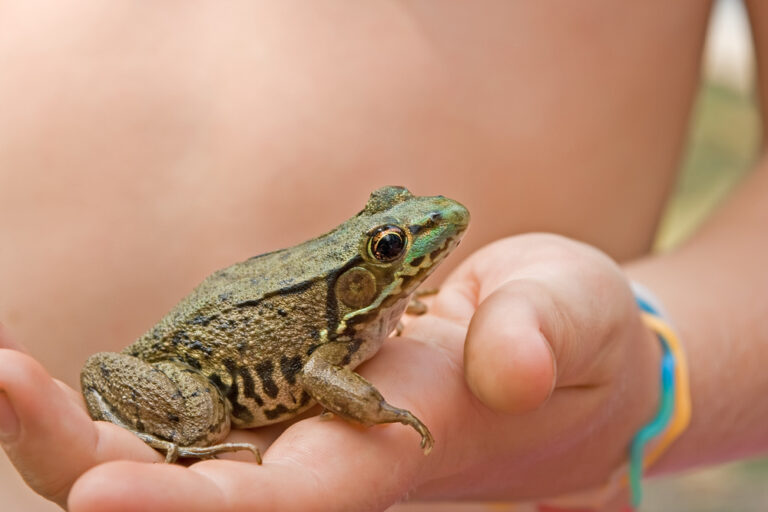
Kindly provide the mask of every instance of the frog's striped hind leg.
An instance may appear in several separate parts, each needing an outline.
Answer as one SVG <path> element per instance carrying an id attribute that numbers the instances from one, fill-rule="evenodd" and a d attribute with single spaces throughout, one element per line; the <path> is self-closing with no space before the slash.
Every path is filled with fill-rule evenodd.
<path id="1" fill-rule="evenodd" d="M 332 342 L 321 346 L 314 351 L 300 373 L 299 378 L 303 388 L 328 411 L 345 418 L 359 422 L 367 426 L 377 424 L 398 422 L 413 427 L 421 436 L 421 447 L 426 455 L 431 451 L 434 440 L 427 427 L 409 411 L 397 408 L 389 404 L 375 387 L 361 376 L 343 365 L 349 354 L 348 343 Z"/>
<path id="2" fill-rule="evenodd" d="M 211 445 L 224 439 L 230 428 L 229 408 L 219 389 L 197 370 L 181 363 L 170 361 L 150 363 L 129 355 L 116 353 L 99 353 L 90 357 L 81 373 L 81 385 L 89 413 L 93 419 L 109 421 L 131 431 L 153 448 L 165 451 L 167 462 L 173 462 L 179 457 L 211 458 L 217 453 L 246 449 L 254 453 L 260 462 L 258 447 L 243 443 L 227 443 Z"/>

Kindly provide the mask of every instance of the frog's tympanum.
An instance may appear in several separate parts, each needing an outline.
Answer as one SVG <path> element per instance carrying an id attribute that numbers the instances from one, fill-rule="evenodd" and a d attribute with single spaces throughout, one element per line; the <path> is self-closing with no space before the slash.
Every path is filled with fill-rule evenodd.
<path id="1" fill-rule="evenodd" d="M 409 411 L 391 406 L 371 384 L 352 370 L 375 354 L 397 324 L 413 292 L 458 243 L 469 222 L 469 214 L 461 204 L 443 197 L 416 197 L 401 187 L 386 187 L 373 192 L 364 210 L 328 233 L 294 247 L 257 256 L 212 274 L 155 326 L 121 353 L 99 353 L 90 357 L 82 370 L 81 384 L 89 412 L 93 419 L 110 421 L 131 431 L 155 449 L 164 450 L 169 463 L 180 457 L 208 458 L 225 451 L 249 449 L 260 459 L 257 447 L 244 443 L 221 443 L 231 428 L 250 428 L 287 420 L 319 402 L 328 412 L 368 425 L 396 422 L 411 426 L 421 434 L 421 446 L 427 454 L 434 443 L 428 428 Z"/>

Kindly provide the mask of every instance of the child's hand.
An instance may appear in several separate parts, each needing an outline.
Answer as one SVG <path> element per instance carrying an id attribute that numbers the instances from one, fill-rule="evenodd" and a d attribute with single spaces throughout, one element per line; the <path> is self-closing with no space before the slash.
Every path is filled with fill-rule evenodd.
<path id="1" fill-rule="evenodd" d="M 420 487 L 417 497 L 525 498 L 551 497 L 603 485 L 610 474 L 627 460 L 629 439 L 657 413 L 660 353 L 658 340 L 643 324 L 626 277 L 613 261 L 595 248 L 557 235 L 531 234 L 502 239 L 474 253 L 448 278 L 426 317 L 412 320 L 404 335 L 430 339 L 450 353 L 463 352 L 463 373 L 472 395 L 456 413 L 457 426 L 453 427 L 447 459 L 438 464 L 441 474 Z M 446 336 L 442 341 L 435 333 L 448 330 L 448 322 L 468 326 L 465 340 Z"/>
<path id="2" fill-rule="evenodd" d="M 201 461 L 187 467 L 151 463 L 163 459 L 131 434 L 112 425 L 91 422 L 83 410 L 82 400 L 70 389 L 58 385 L 31 359 L 13 351 L 0 351 L 0 385 L 18 417 L 20 430 L 3 441 L 7 452 L 34 490 L 77 511 L 160 510 L 187 512 L 215 510 L 379 510 L 404 497 L 428 498 L 519 499 L 550 496 L 601 484 L 627 457 L 628 440 L 654 414 L 658 396 L 658 344 L 642 323 L 625 278 L 613 261 L 586 245 L 551 235 L 527 235 L 504 239 L 475 253 L 450 277 L 432 303 L 429 314 L 409 321 L 402 338 L 392 339 L 360 370 L 392 403 L 410 410 L 430 428 L 437 443 L 427 458 L 418 447 L 418 434 L 399 424 L 360 429 L 340 420 L 324 421 L 315 417 L 294 423 L 276 439 L 264 456 L 264 466 L 227 460 Z M 265 444 L 277 432 L 275 428 L 233 433 L 234 438 Z"/>

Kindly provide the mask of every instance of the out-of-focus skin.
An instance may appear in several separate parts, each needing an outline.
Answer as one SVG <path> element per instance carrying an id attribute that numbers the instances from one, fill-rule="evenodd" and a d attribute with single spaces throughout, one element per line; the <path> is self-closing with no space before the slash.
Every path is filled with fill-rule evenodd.
<path id="1" fill-rule="evenodd" d="M 621 261 L 647 252 L 663 204 L 673 181 L 695 88 L 707 10 L 700 2 L 618 4 L 603 1 L 574 7 L 495 1 L 480 9 L 457 2 L 390 3 L 302 2 L 137 5 L 133 2 L 82 1 L 70 6 L 34 0 L 5 3 L 0 9 L 0 97 L 4 106 L 0 122 L 0 309 L 4 323 L 55 374 L 74 385 L 80 365 L 90 353 L 126 346 L 208 274 L 245 257 L 307 240 L 356 213 L 359 200 L 379 185 L 404 184 L 417 194 L 442 194 L 462 200 L 474 216 L 472 231 L 462 247 L 464 257 L 489 242 L 513 233 L 547 230 L 586 240 Z"/>
<path id="2" fill-rule="evenodd" d="M 435 301 L 436 312 L 409 325 L 406 335 L 434 341 L 427 345 L 409 340 L 391 342 L 361 372 L 395 400 L 400 380 L 415 388 L 451 374 L 445 393 L 468 401 L 483 419 L 497 418 L 500 432 L 534 431 L 528 450 L 557 433 L 541 428 L 536 416 L 557 413 L 565 425 L 568 408 L 553 398 L 533 414 L 509 417 L 492 411 L 510 409 L 510 396 L 537 406 L 552 386 L 552 360 L 541 350 L 525 365 L 532 373 L 497 372 L 498 380 L 482 378 L 471 368 L 518 361 L 525 353 L 488 359 L 485 330 L 498 331 L 498 310 L 508 311 L 507 276 L 473 276 L 472 261 L 507 257 L 504 243 L 526 244 L 532 253 L 543 250 L 540 239 L 512 239 L 475 254 L 480 247 L 515 233 L 546 230 L 583 240 L 622 262 L 645 255 L 675 175 L 698 77 L 698 64 L 709 6 L 704 2 L 562 3 L 366 2 L 161 4 L 85 1 L 68 5 L 35 0 L 0 4 L 0 308 L 0 321 L 42 366 L 15 352 L 1 352 L 2 387 L 22 420 L 22 434 L 8 450 L 33 487 L 64 504 L 73 479 L 98 462 L 122 458 L 153 462 L 158 456 L 122 429 L 88 421 L 78 395 L 48 379 L 46 372 L 73 385 L 82 362 L 95 351 L 120 349 L 140 334 L 211 271 L 253 254 L 303 241 L 354 213 L 359 198 L 382 184 L 407 184 L 416 194 L 442 194 L 459 199 L 472 211 L 474 226 L 453 261 L 475 253 L 452 282 L 484 285 L 490 302 L 468 323 L 477 301 L 468 303 L 457 318 L 447 306 L 461 301 L 448 287 Z M 762 171 L 704 233 L 675 254 L 634 264 L 627 270 L 661 295 L 690 348 L 695 412 L 692 427 L 661 463 L 660 470 L 760 451 L 754 426 L 768 421 L 754 394 L 765 388 L 752 368 L 765 352 L 757 317 L 768 287 L 758 282 L 768 250 L 758 232 L 766 223 L 766 171 Z M 317 484 L 346 481 L 356 489 L 378 489 L 354 505 L 383 506 L 419 483 L 415 497 L 454 498 L 463 489 L 433 468 L 453 450 L 469 449 L 444 430 L 427 462 L 418 451 L 399 458 L 403 472 L 373 463 L 414 444 L 409 432 L 384 427 L 360 434 L 344 423 L 312 420 L 295 424 L 265 456 L 265 466 L 239 473 L 270 485 L 281 481 L 298 501 L 323 495 L 311 485 L 317 465 L 292 463 L 354 452 L 361 467 L 330 461 Z M 222 488 L 234 484 L 225 461 L 214 461 L 192 469 L 121 462 L 94 469 L 74 488 L 73 510 L 88 510 L 95 489 L 119 504 L 163 486 L 198 503 L 222 503 Z M 600 432 L 602 464 L 583 479 L 596 479 L 619 459 L 621 441 L 653 411 L 653 369 L 629 374 L 638 381 L 625 426 Z M 504 491 L 476 486 L 462 497 L 523 497 L 575 488 L 586 481 L 552 483 L 523 471 L 529 479 Z M 649 337 L 639 325 L 630 323 L 625 337 L 607 334 L 567 363 L 557 364 L 582 378 L 595 376 L 581 366 L 605 342 Z M 606 259 L 563 240 L 569 262 L 597 257 L 617 296 L 629 301 Z M 28 510 L 47 510 L 26 498 L 3 475 L 3 502 Z M 759 59 L 764 55 L 766 7 L 753 4 Z M 278 429 L 233 434 L 267 446 L 279 433 Z M 443 417 L 406 391 L 400 401 L 431 418 Z M 293 452 L 303 438 L 323 440 L 324 452 Z M 501 438 L 510 454 L 526 450 L 525 437 Z M 574 347 L 567 337 L 555 336 L 537 347 Z M 716 363 L 727 355 L 740 370 L 737 378 Z M 636 355 L 652 369 L 656 354 L 648 348 Z M 528 305 L 541 314 L 553 294 L 543 293 L 542 303 Z M 490 408 L 461 388 L 465 369 L 469 386 Z M 466 368 L 457 369 L 468 328 Z M 434 347 L 450 346 L 445 361 L 436 360 Z M 596 365 L 608 371 L 623 368 L 615 359 Z M 721 396 L 726 381 L 741 401 Z M 620 308 L 612 320 L 625 327 L 626 311 Z M 469 424 L 467 433 L 488 434 L 481 425 Z M 576 279 L 580 267 L 565 265 L 566 274 Z M 540 383 L 515 394 L 508 391 L 529 382 Z M 729 350 L 735 338 L 744 350 Z"/>

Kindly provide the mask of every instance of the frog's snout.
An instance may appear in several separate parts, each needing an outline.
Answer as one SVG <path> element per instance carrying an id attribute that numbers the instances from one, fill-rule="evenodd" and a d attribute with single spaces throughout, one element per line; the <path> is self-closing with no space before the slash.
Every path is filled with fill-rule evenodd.
<path id="1" fill-rule="evenodd" d="M 431 214 L 440 216 L 434 220 L 443 222 L 454 227 L 456 233 L 460 233 L 464 231 L 469 224 L 470 218 L 470 214 L 466 207 L 456 201 L 444 198 L 441 200 L 445 202 L 441 207 L 441 211 Z"/>
<path id="2" fill-rule="evenodd" d="M 452 216 L 451 221 L 461 227 L 465 229 L 468 225 L 470 220 L 470 214 L 466 207 L 459 203 L 455 201 L 453 208 L 449 209 L 449 215 Z"/>

